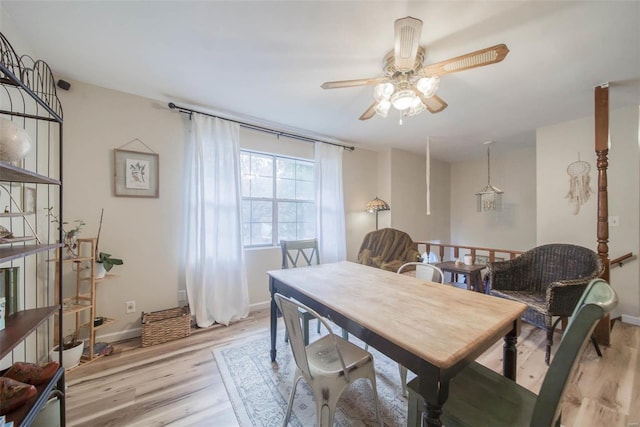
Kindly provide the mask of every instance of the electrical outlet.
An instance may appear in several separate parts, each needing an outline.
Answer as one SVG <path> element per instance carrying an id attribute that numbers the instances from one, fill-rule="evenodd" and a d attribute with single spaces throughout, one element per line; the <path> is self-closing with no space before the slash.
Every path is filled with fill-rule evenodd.
<path id="1" fill-rule="evenodd" d="M 128 301 L 125 303 L 126 307 L 126 312 L 127 314 L 131 313 L 135 313 L 136 311 L 135 301 Z"/>
<path id="2" fill-rule="evenodd" d="M 178 301 L 186 301 L 187 299 L 186 290 L 178 290 Z"/>

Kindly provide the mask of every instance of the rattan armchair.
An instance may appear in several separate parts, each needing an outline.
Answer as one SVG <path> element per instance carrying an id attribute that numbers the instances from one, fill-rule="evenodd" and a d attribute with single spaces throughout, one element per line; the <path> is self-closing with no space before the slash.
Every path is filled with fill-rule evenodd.
<path id="1" fill-rule="evenodd" d="M 588 283 L 593 279 L 601 275 L 603 268 L 602 262 L 597 254 L 588 248 L 569 244 L 549 244 L 534 248 L 511 260 L 500 262 L 488 262 L 488 272 L 486 278 L 486 292 L 492 295 L 522 302 L 529 306 L 522 319 L 547 331 L 547 341 L 545 361 L 549 364 L 554 331 L 558 321 L 571 315 Z"/>

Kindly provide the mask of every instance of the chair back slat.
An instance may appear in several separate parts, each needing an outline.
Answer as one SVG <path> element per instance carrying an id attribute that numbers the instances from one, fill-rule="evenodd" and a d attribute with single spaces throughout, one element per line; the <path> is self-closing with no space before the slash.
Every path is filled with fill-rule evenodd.
<path id="1" fill-rule="evenodd" d="M 444 283 L 444 274 L 442 270 L 435 265 L 417 262 L 410 262 L 402 265 L 397 271 L 397 273 L 401 273 L 406 270 L 411 266 L 415 266 L 416 278 L 433 282 L 440 283 Z"/>
<path id="2" fill-rule="evenodd" d="M 295 302 L 279 294 L 275 294 L 274 297 L 284 319 L 286 329 L 289 337 L 289 341 L 294 357 L 296 364 L 299 368 L 306 376 L 311 377 L 311 375 L 303 336 L 302 327 L 299 314 L 299 305 Z"/>
<path id="3" fill-rule="evenodd" d="M 583 293 L 575 309 L 557 352 L 550 365 L 540 390 L 536 403 L 531 421 L 530 426 L 553 426 L 560 416 L 561 400 L 567 385 L 578 364 L 579 357 L 587 344 L 598 322 L 617 305 L 617 297 L 615 291 L 603 279 L 593 279 Z"/>
<path id="4" fill-rule="evenodd" d="M 308 239 L 306 240 L 299 240 L 293 241 L 281 240 L 280 243 L 282 255 L 282 267 L 283 269 L 320 264 L 318 245 L 317 239 Z"/>

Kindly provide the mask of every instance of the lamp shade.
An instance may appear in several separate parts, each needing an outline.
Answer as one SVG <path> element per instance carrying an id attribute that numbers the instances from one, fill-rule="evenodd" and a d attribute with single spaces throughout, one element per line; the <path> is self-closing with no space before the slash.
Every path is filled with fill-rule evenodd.
<path id="1" fill-rule="evenodd" d="M 376 197 L 366 205 L 366 208 L 367 212 L 374 213 L 374 212 L 383 211 L 388 211 L 390 210 L 390 206 L 384 201 Z"/>

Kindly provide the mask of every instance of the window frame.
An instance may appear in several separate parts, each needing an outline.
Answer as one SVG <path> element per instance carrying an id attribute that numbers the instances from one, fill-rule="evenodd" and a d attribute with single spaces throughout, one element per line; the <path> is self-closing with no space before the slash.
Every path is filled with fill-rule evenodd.
<path id="1" fill-rule="evenodd" d="M 251 244 L 244 244 L 245 237 L 243 237 L 243 249 L 253 249 L 277 247 L 280 241 L 279 232 L 278 203 L 295 203 L 299 205 L 306 203 L 311 203 L 315 209 L 316 200 L 315 199 L 315 184 L 314 180 L 311 181 L 314 187 L 313 198 L 309 199 L 283 198 L 277 198 L 277 192 L 278 188 L 277 183 L 278 178 L 277 173 L 277 163 L 278 159 L 291 160 L 298 162 L 306 162 L 315 168 L 315 160 L 311 159 L 292 156 L 246 148 L 240 148 L 241 159 L 243 154 L 256 155 L 268 157 L 272 158 L 272 197 L 252 197 L 241 194 L 243 209 L 245 200 L 264 202 L 271 202 L 272 216 L 271 224 L 272 228 L 271 239 L 271 243 Z M 241 223 L 243 227 L 246 223 L 243 216 Z M 303 224 L 296 219 L 295 223 L 297 228 L 298 224 Z M 314 236 L 309 238 L 315 238 L 317 230 L 314 230 Z M 302 180 L 294 179 L 294 181 L 304 181 Z M 242 179 L 242 170 L 241 172 L 241 181 Z M 249 236 L 249 242 L 252 237 Z"/>

